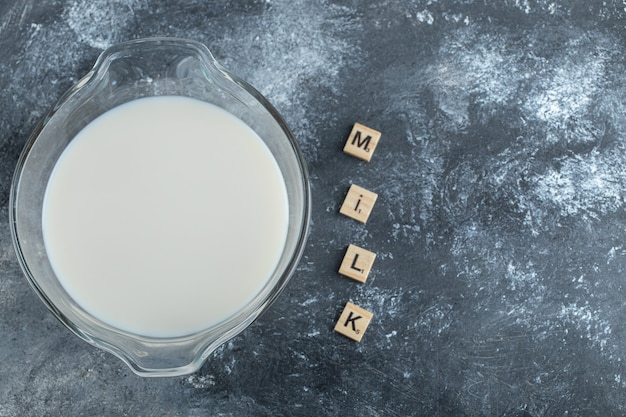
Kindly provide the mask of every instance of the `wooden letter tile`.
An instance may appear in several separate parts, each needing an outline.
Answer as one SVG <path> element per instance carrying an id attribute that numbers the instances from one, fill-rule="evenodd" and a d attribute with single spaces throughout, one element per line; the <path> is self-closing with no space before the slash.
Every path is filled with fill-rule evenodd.
<path id="1" fill-rule="evenodd" d="M 353 128 L 348 138 L 344 147 L 344 152 L 355 157 L 368 162 L 370 161 L 381 136 L 381 132 L 375 130 L 358 123 L 355 123 Z"/>
<path id="2" fill-rule="evenodd" d="M 333 330 L 358 342 L 360 342 L 373 316 L 372 313 L 347 301 L 347 303 Z"/>
<path id="3" fill-rule="evenodd" d="M 353 279 L 362 283 L 366 281 L 376 256 L 374 252 L 369 251 L 352 244 L 350 244 L 346 252 L 339 270 L 340 274 Z"/>
<path id="4" fill-rule="evenodd" d="M 366 223 L 375 202 L 377 198 L 377 194 L 360 187 L 353 184 L 350 188 L 344 201 L 340 209 L 340 213 L 352 218 L 363 223 Z"/>

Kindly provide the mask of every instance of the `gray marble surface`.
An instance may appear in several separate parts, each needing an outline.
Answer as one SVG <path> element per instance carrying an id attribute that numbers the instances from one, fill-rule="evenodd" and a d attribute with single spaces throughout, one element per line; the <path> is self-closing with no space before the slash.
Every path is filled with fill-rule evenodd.
<path id="1" fill-rule="evenodd" d="M 0 1 L 0 355 L 0 417 L 49 416 L 535 416 L 626 416 L 626 200 L 626 5 L 623 1 L 473 0 L 202 1 L 96 0 Z M 155 35 L 183 37 L 205 42 L 222 64 L 257 87 L 283 114 L 302 146 L 311 173 L 314 204 L 310 239 L 297 272 L 276 304 L 246 331 L 216 351 L 197 374 L 179 378 L 141 379 L 117 359 L 79 340 L 51 316 L 24 279 L 13 250 L 8 225 L 8 198 L 11 178 L 20 150 L 39 119 L 61 94 L 87 72 L 103 48 L 119 41 Z M 349 242 L 366 247 L 378 254 L 369 280 L 363 285 L 339 276 L 336 271 Z M 343 154 L 342 144 L 356 120 L 384 133 L 370 164 Z M 380 195 L 366 226 L 337 214 L 349 184 L 356 183 Z M 351 301 L 375 313 L 361 344 L 332 331 L 344 302 Z"/>

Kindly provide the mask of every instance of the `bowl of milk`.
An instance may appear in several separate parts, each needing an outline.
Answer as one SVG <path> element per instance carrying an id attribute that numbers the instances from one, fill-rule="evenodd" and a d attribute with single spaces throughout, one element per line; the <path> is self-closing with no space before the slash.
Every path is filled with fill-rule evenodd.
<path id="1" fill-rule="evenodd" d="M 276 110 L 257 90 L 219 65 L 204 44 L 184 39 L 148 38 L 115 45 L 103 52 L 90 72 L 61 98 L 31 135 L 19 159 L 10 192 L 10 222 L 13 241 L 22 269 L 30 284 L 53 314 L 80 338 L 119 357 L 139 376 L 174 376 L 196 372 L 215 349 L 244 330 L 273 303 L 293 274 L 305 246 L 310 215 L 310 190 L 306 165 L 294 136 Z"/>

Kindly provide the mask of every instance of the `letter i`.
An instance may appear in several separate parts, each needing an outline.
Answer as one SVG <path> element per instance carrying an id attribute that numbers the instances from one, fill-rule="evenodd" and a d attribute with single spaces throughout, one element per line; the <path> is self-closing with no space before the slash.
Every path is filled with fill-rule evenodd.
<path id="1" fill-rule="evenodd" d="M 354 209 L 354 211 L 358 211 L 360 214 L 361 210 L 359 209 L 358 208 L 360 204 L 361 200 L 361 199 L 363 196 L 361 193 L 359 200 L 358 200 L 356 205 Z"/>

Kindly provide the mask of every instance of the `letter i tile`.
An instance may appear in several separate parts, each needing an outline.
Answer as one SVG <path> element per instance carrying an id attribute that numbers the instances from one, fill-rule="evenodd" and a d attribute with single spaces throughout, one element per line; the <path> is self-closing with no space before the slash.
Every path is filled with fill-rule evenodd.
<path id="1" fill-rule="evenodd" d="M 368 219 L 378 195 L 375 193 L 353 184 L 350 188 L 340 209 L 340 213 L 352 218 L 362 223 L 366 223 Z"/>
<path id="2" fill-rule="evenodd" d="M 336 324 L 334 330 L 339 333 L 355 341 L 360 342 L 374 314 L 349 302 L 347 302 L 343 311 Z"/>

